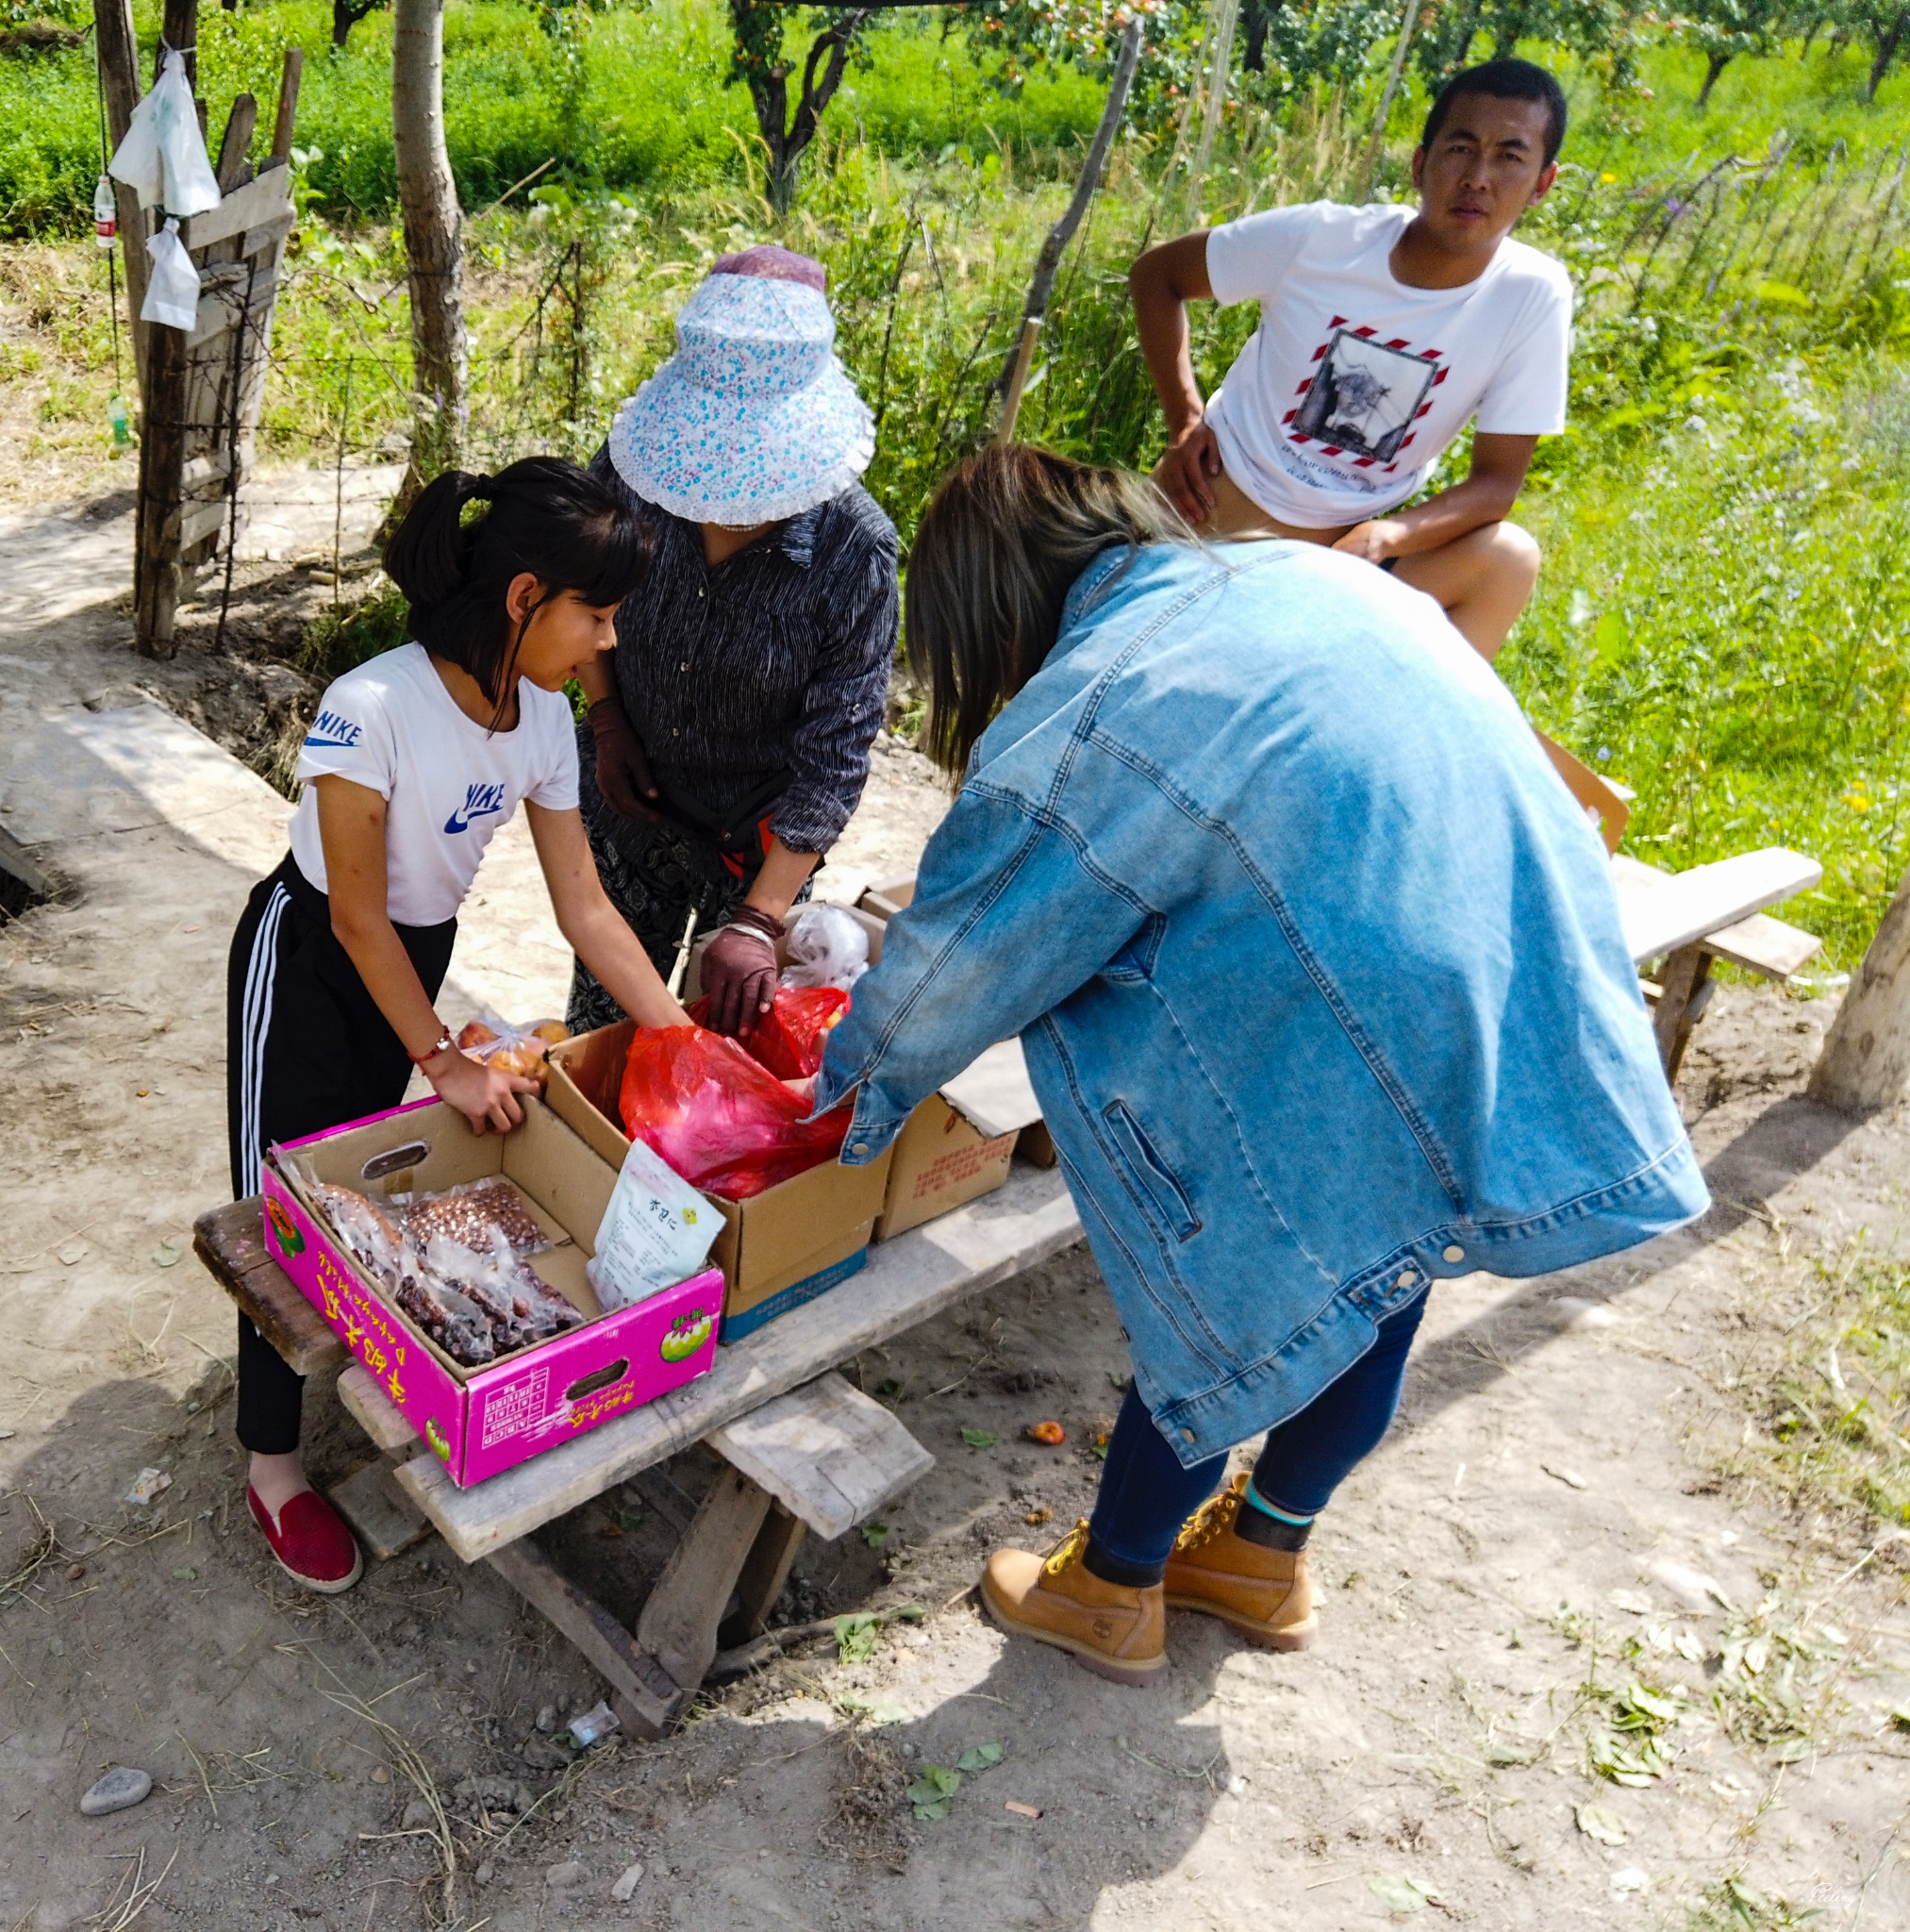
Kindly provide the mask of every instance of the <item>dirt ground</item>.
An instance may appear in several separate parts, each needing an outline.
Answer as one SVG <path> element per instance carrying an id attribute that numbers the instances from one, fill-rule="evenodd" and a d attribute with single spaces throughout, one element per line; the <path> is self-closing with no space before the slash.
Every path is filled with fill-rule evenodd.
<path id="1" fill-rule="evenodd" d="M 280 855 L 286 804 L 188 718 L 249 756 L 242 648 L 227 663 L 194 641 L 171 666 L 132 658 L 123 609 L 126 505 L 108 497 L 0 519 L 12 571 L 0 591 L 0 821 L 59 881 L 60 897 L 0 927 L 0 1029 L 10 1106 L 0 1171 L 0 1927 L 180 1924 L 213 1932 L 366 1932 L 374 1925 L 755 1932 L 755 1928 L 1356 1927 L 1429 1914 L 1494 1929 L 1580 1922 L 1647 1927 L 1910 1924 L 1910 1737 L 1891 1717 L 1910 1694 L 1904 1543 L 1833 1514 L 1787 1511 L 1735 1473 L 1769 1405 L 1741 1371 L 1861 1229 L 1878 1253 L 1899 1242 L 1910 1133 L 1896 1114 L 1852 1124 L 1800 1097 L 1829 1006 L 1732 986 L 1712 1003 L 1680 1089 L 1717 1205 L 1699 1227 L 1599 1266 L 1523 1283 L 1476 1276 L 1441 1286 L 1415 1357 L 1400 1425 L 1342 1491 L 1314 1541 L 1323 1628 L 1309 1654 L 1258 1654 L 1202 1618 L 1171 1620 L 1171 1675 L 1148 1691 L 1121 1690 L 991 1630 L 965 1593 L 993 1545 L 1041 1546 L 1088 1507 L 1127 1360 L 1093 1262 L 1077 1249 L 845 1368 L 938 1458 L 872 1534 L 804 1548 L 783 1622 L 914 1606 L 922 1616 L 812 1642 L 708 1697 L 678 1736 L 572 1752 L 552 1732 L 604 1687 L 498 1579 L 428 1540 L 335 1600 L 291 1589 L 244 1516 L 241 1457 L 231 1438 L 232 1311 L 185 1243 L 192 1215 L 227 1195 L 223 1109 L 224 949 L 246 890 Z M 446 1013 L 560 1008 L 566 967 L 520 837 L 494 845 L 459 941 Z M 542 1540 L 628 1619 L 714 1465 L 699 1451 L 553 1526 Z M 889 742 L 828 890 L 907 867 L 942 806 L 914 754 Z M 281 622 L 283 567 L 334 506 L 286 477 L 287 557 L 257 558 L 258 623 Z M 313 1474 L 335 1483 L 370 1457 L 327 1386 L 307 1402 Z M 150 1771 L 155 1793 L 133 1810 L 87 1820 L 77 1797 L 111 1763 Z M 1638 1748 L 1661 1728 L 1666 1757 L 1624 1787 L 1592 1768 L 1607 1734 Z M 985 1747 L 940 1818 L 916 1818 L 909 1783 Z M 1785 1694 L 1754 1702 L 1721 1661 L 1761 1642 Z M 150 1507 L 125 1499 L 144 1467 L 174 1479 Z M 1063 1423 L 1061 1449 L 1022 1441 L 1028 1423 Z"/>

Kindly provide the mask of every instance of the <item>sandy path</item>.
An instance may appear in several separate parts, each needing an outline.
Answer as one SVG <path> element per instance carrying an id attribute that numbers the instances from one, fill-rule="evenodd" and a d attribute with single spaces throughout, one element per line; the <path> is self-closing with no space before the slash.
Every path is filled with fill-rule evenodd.
<path id="1" fill-rule="evenodd" d="M 0 526 L 13 568 L 0 592 L 0 822 L 66 880 L 70 898 L 0 929 L 0 1021 L 11 1106 L 0 1159 L 0 1924 L 53 1932 L 165 1873 L 146 1922 L 252 1932 L 422 1925 L 445 1912 L 395 1741 L 409 1740 L 459 1823 L 455 1924 L 467 1927 L 892 1928 L 1365 1926 L 1420 1910 L 1508 1929 L 1579 1922 L 1677 1927 L 1729 1874 L 1835 1926 L 1910 1924 L 1904 1745 L 1887 1714 L 1910 1691 L 1910 1624 L 1889 1553 L 1863 1568 L 1842 1529 L 1781 1521 L 1715 1478 L 1756 1393 L 1729 1386 L 1773 1287 L 1863 1226 L 1894 1240 L 1910 1146 L 1893 1116 L 1854 1128 L 1797 1099 L 1823 1009 L 1727 990 L 1705 1023 L 1685 1092 L 1719 1208 L 1699 1229 L 1602 1267 L 1524 1284 L 1474 1277 L 1442 1288 L 1416 1357 L 1403 1425 L 1337 1501 L 1315 1545 L 1325 1609 L 1320 1647 L 1297 1658 L 1243 1651 L 1201 1619 L 1175 1618 L 1169 1681 L 1127 1693 L 997 1635 L 955 1597 L 996 1541 L 1044 1540 L 1088 1502 L 1125 1353 L 1093 1266 L 1079 1250 L 853 1366 L 940 1459 L 892 1512 L 888 1541 L 807 1547 L 789 1606 L 798 1618 L 905 1599 L 931 1610 L 842 1664 L 826 1644 L 731 1690 L 676 1739 L 605 1746 L 572 1769 L 534 1727 L 540 1707 L 593 1703 L 598 1683 L 502 1586 L 426 1542 L 331 1603 L 288 1589 L 246 1524 L 228 1403 L 231 1312 L 195 1261 L 161 1247 L 225 1191 L 222 1081 L 224 944 L 246 890 L 282 850 L 283 800 L 128 684 L 143 679 L 111 604 L 125 554 L 116 520 L 58 511 Z M 495 842 L 460 939 L 447 1010 L 560 1008 L 566 968 L 518 834 Z M 1813 1715 L 1791 1754 L 1705 1719 L 1708 1657 L 1770 1596 L 1768 1624 L 1850 1640 L 1796 1670 Z M 548 1534 L 567 1561 L 631 1616 L 670 1537 L 668 1490 L 611 1496 Z M 1588 1773 L 1583 1737 L 1604 1690 L 1633 1680 L 1692 1694 L 1667 1776 L 1623 1790 Z M 837 858 L 832 896 L 905 858 L 941 808 L 898 751 Z M 1000 1766 L 967 1777 L 945 1821 L 914 1824 L 899 1784 L 981 1743 L 1004 1745 Z M 145 1765 L 161 1788 L 135 1811 L 82 1821 L 75 1797 L 109 1761 Z M 333 1481 L 367 1458 L 326 1390 L 309 1400 L 312 1466 Z M 154 1510 L 121 1501 L 144 1464 L 175 1476 Z M 1070 1446 L 1039 1451 L 1018 1431 L 1046 1416 L 1065 1422 Z M 1574 1809 L 1604 1806 L 1622 1844 L 1587 1838 Z M 692 1496 L 709 1469 L 692 1455 L 669 1473 Z M 646 1866 L 627 1906 L 609 1898 L 620 1871 Z M 503 1781 L 481 1809 L 468 1774 Z"/>

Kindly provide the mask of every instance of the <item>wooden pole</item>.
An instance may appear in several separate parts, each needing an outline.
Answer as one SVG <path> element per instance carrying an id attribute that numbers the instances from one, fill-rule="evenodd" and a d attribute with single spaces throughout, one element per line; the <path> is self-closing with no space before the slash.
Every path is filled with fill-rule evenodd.
<path id="1" fill-rule="evenodd" d="M 1069 206 L 1044 240 L 1030 284 L 1021 330 L 994 385 L 1004 396 L 1004 407 L 995 440 L 1005 442 L 1013 440 L 1015 422 L 1033 354 L 1034 335 L 1043 322 L 1060 262 L 1096 191 L 1108 153 L 1122 118 L 1138 63 L 1142 35 L 1142 22 L 1135 19 L 1124 32 L 1106 105 Z"/>
<path id="2" fill-rule="evenodd" d="M 269 166 L 284 165 L 289 161 L 293 137 L 301 84 L 304 57 L 302 48 L 294 47 L 286 51 L 276 111 L 274 139 Z"/>
<path id="3" fill-rule="evenodd" d="M 117 151 L 141 96 L 135 30 L 129 0 L 93 0 L 97 54 L 110 144 Z M 140 208 L 135 191 L 115 180 L 113 188 L 119 238 L 126 275 L 127 326 L 134 356 L 137 381 L 142 400 L 148 327 L 138 319 L 146 291 L 148 261 L 145 243 L 152 230 L 149 215 Z"/>
<path id="4" fill-rule="evenodd" d="M 1231 74 L 1231 57 L 1237 22 L 1237 0 L 1218 0 L 1213 29 L 1214 51 L 1210 69 L 1202 126 L 1195 158 L 1186 187 L 1187 208 L 1196 212 L 1201 183 L 1210 164 Z"/>
<path id="5" fill-rule="evenodd" d="M 1385 132 L 1390 110 L 1402 78 L 1405 60 L 1417 22 L 1420 0 L 1406 0 L 1400 32 L 1383 92 L 1367 155 L 1359 198 L 1363 203 L 1370 196 L 1384 142 Z"/>
<path id="6" fill-rule="evenodd" d="M 1885 916 L 1829 1029 L 1806 1091 L 1810 1099 L 1845 1112 L 1863 1112 L 1890 1107 L 1902 1097 L 1910 1074 L 1910 875 L 1905 876 Z"/>
<path id="7" fill-rule="evenodd" d="M 398 501 L 407 503 L 425 480 L 456 463 L 461 440 L 468 377 L 468 344 L 461 297 L 461 215 L 445 142 L 442 102 L 443 0 L 395 0 L 392 75 L 393 125 L 397 181 L 407 256 L 412 324 L 414 424 L 411 455 Z"/>
<path id="8" fill-rule="evenodd" d="M 173 654 L 180 583 L 180 541 L 189 359 L 183 331 L 162 326 L 149 329 L 141 441 L 135 558 L 135 643 L 141 654 L 167 658 Z M 168 48 L 184 55 L 189 81 L 196 87 L 197 0 L 165 0 L 161 47 L 156 51 L 155 78 Z"/>

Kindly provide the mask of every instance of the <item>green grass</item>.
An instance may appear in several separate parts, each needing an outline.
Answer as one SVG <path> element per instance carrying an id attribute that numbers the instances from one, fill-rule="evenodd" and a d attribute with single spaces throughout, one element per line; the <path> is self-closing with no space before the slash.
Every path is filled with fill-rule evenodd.
<path id="1" fill-rule="evenodd" d="M 577 70 L 529 6 L 492 0 L 455 0 L 446 8 L 446 136 L 464 207 L 476 210 L 554 156 L 561 177 L 611 189 L 687 190 L 744 176 L 756 136 L 747 93 L 727 84 L 727 10 L 709 0 L 667 0 L 604 10 L 587 22 Z M 211 105 L 214 142 L 234 93 L 248 89 L 261 101 L 260 152 L 269 141 L 282 52 L 294 43 L 307 51 L 296 140 L 314 156 L 306 174 L 317 205 L 332 216 L 366 218 L 387 214 L 396 196 L 390 129 L 390 13 L 379 10 L 356 25 L 342 53 L 330 48 L 330 8 L 317 0 L 283 0 L 241 10 L 203 9 L 199 30 L 200 88 Z M 847 75 L 827 121 L 839 139 L 858 134 L 888 154 L 919 158 L 959 147 L 976 154 L 1005 142 L 1049 148 L 1092 131 L 1102 105 L 1097 85 L 1074 71 L 1038 75 L 1012 100 L 989 87 L 959 34 L 943 39 L 937 15 L 902 13 L 871 35 L 869 60 Z M 0 234 L 72 232 L 87 222 L 101 158 L 91 47 L 74 53 L 0 60 Z M 160 17 L 155 0 L 139 0 L 135 16 L 148 70 Z"/>
<path id="2" fill-rule="evenodd" d="M 1829 966 L 1854 964 L 1904 864 L 1910 681 L 1902 649 L 1910 601 L 1896 563 L 1910 527 L 1910 259 L 1893 169 L 1910 128 L 1910 74 L 1866 105 L 1859 54 L 1735 62 L 1700 115 L 1695 57 L 1669 45 L 1646 53 L 1643 95 L 1608 98 L 1561 58 L 1576 113 L 1565 178 L 1527 232 L 1568 261 L 1582 291 L 1570 432 L 1545 444 L 1520 511 L 1547 549 L 1539 593 L 1500 663 L 1534 720 L 1638 792 L 1627 844 L 1651 861 L 1680 866 L 1781 841 L 1822 859 L 1825 884 L 1791 915 L 1827 939 Z M 716 255 L 776 234 L 827 262 L 844 358 L 881 421 L 870 486 L 908 537 L 936 479 L 991 423 L 990 383 L 1012 341 L 1033 255 L 1067 195 L 1077 135 L 1095 118 L 1095 88 L 1077 75 L 1040 78 L 1009 102 L 925 13 L 888 23 L 842 90 L 793 215 L 779 230 L 764 203 L 744 96 L 724 85 L 726 20 L 711 0 L 606 9 L 589 25 L 579 74 L 524 8 L 480 0 L 449 8 L 447 125 L 465 206 L 475 210 L 556 152 L 565 160 L 536 192 L 470 224 L 473 459 L 493 464 L 530 448 L 593 451 L 613 408 L 668 353 L 673 309 Z M 203 14 L 204 86 L 217 104 L 242 83 L 270 102 L 281 46 L 296 38 L 313 51 L 301 118 L 303 220 L 279 310 L 262 440 L 280 458 L 400 453 L 408 425 L 408 332 L 402 249 L 390 217 L 389 17 L 373 15 L 335 58 L 317 0 Z M 1147 465 L 1162 434 L 1123 290 L 1133 254 L 1196 203 L 1207 217 L 1347 190 L 1358 178 L 1370 109 L 1313 100 L 1274 118 L 1247 103 L 1198 192 L 1163 204 L 1154 146 L 1124 143 L 1060 280 L 1021 417 L 1021 432 L 1094 460 Z M 86 58 L 0 65 L 0 224 L 57 225 L 62 192 L 83 207 L 96 163 Z M 9 375 L 44 348 L 63 363 L 47 405 L 67 420 L 105 403 L 108 334 L 97 264 L 52 276 L 42 249 L 34 275 L 59 286 L 32 348 L 8 349 Z M 1195 361 L 1210 388 L 1237 353 L 1254 315 L 1202 308 L 1195 316 Z M 1381 189 L 1401 192 L 1422 100 L 1409 93 L 1393 116 Z M 1769 169 L 1718 167 L 1732 153 L 1763 160 L 1780 132 L 1787 144 Z"/>

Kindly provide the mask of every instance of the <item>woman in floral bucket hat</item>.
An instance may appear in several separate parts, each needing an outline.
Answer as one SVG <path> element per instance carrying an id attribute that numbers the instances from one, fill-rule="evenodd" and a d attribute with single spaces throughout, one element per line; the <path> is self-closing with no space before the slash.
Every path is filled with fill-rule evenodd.
<path id="1" fill-rule="evenodd" d="M 781 924 L 858 803 L 884 706 L 898 628 L 897 534 L 858 481 L 873 452 L 873 421 L 837 358 L 822 264 L 779 247 L 760 246 L 720 259 L 676 318 L 677 351 L 620 409 L 592 472 L 623 493 L 645 522 L 655 550 L 652 571 L 618 616 L 618 644 L 583 676 L 590 719 L 580 731 L 583 813 L 604 888 L 666 974 L 694 907 L 699 933 L 717 932 L 700 969 L 715 1028 L 746 1033 L 769 1004 Z M 568 1017 L 579 1031 L 619 1019 L 615 1003 L 579 960 Z"/>

